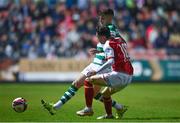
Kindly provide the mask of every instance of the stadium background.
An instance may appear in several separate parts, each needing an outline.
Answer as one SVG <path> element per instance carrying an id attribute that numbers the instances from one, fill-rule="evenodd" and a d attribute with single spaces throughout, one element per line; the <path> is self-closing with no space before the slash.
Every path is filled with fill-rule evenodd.
<path id="1" fill-rule="evenodd" d="M 135 70 L 132 87 L 138 87 L 139 83 L 147 83 L 151 86 L 159 86 L 159 93 L 165 88 L 167 89 L 163 83 L 168 83 L 169 88 L 171 88 L 171 83 L 177 83 L 173 85 L 172 90 L 177 87 L 177 91 L 173 92 L 173 94 L 177 95 L 177 103 L 180 102 L 178 96 L 180 77 L 180 17 L 179 13 L 180 9 L 180 0 L 0 0 L 0 75 L 1 99 L 5 98 L 8 88 L 16 95 L 9 97 L 9 100 L 19 95 L 20 96 L 16 89 L 10 87 L 15 86 L 20 89 L 26 88 L 26 83 L 46 82 L 53 91 L 54 85 L 49 84 L 56 82 L 72 82 L 83 68 L 90 63 L 92 57 L 88 55 L 87 50 L 90 48 L 95 47 L 98 41 L 95 35 L 97 22 L 97 15 L 98 11 L 108 7 L 113 8 L 115 12 L 115 17 L 113 23 L 118 26 L 121 34 L 126 40 L 128 44 L 129 55 L 131 56 Z M 36 84 L 32 87 L 36 86 L 40 89 L 41 85 Z M 22 121 L 15 118 L 15 121 Z M 156 85 L 155 83 L 161 83 L 160 85 Z M 173 112 L 177 115 L 179 112 Z M 180 119 L 176 116 L 175 119 Z M 16 83 L 23 83 L 22 85 Z"/>

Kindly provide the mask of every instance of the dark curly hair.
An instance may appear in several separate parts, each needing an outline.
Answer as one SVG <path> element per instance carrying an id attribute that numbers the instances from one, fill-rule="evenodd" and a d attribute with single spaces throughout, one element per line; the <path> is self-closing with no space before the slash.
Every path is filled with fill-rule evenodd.
<path id="1" fill-rule="evenodd" d="M 112 9 L 108 8 L 109 9 L 106 9 L 102 11 L 99 12 L 99 15 L 109 15 L 114 16 L 114 11 Z"/>
<path id="2" fill-rule="evenodd" d="M 100 36 L 106 36 L 106 38 L 110 38 L 111 37 L 109 28 L 104 26 L 100 27 L 99 27 L 97 31 L 97 34 Z"/>

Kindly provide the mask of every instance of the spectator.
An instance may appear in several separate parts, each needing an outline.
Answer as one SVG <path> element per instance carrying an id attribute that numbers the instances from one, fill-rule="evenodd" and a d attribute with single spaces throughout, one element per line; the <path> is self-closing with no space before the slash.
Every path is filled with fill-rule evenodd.
<path id="1" fill-rule="evenodd" d="M 56 58 L 59 57 L 80 57 L 87 58 L 87 49 L 96 45 L 97 41 L 95 37 L 95 31 L 97 23 L 97 15 L 98 11 L 108 7 L 114 7 L 115 14 L 114 23 L 118 25 L 122 36 L 126 37 L 128 43 L 136 50 L 140 48 L 145 49 L 152 49 L 150 50 L 163 49 L 168 50 L 168 55 L 178 55 L 179 49 L 179 44 L 172 42 L 171 37 L 180 33 L 180 18 L 178 12 L 179 8 L 178 7 L 179 0 L 170 1 L 168 0 L 161 0 L 157 1 L 153 0 L 113 0 L 115 1 L 108 0 L 104 1 L 100 0 L 99 1 L 83 0 L 44 0 L 46 1 L 38 0 L 24 0 L 22 1 L 0 0 L 0 58 L 8 58 L 17 59 L 22 57 L 34 59 L 40 57 Z"/>

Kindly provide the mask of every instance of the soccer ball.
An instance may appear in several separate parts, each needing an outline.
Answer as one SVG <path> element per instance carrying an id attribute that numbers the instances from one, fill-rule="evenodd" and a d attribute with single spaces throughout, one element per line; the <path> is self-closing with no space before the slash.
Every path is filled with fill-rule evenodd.
<path id="1" fill-rule="evenodd" d="M 24 112 L 27 108 L 27 102 L 24 98 L 20 97 L 19 97 L 15 99 L 14 99 L 12 103 L 12 107 L 15 111 L 19 113 Z"/>

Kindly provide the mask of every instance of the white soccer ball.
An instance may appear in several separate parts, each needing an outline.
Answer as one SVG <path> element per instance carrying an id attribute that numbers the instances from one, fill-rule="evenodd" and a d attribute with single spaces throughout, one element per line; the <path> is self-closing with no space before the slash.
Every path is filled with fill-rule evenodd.
<path id="1" fill-rule="evenodd" d="M 19 113 L 24 112 L 27 108 L 27 102 L 24 98 L 20 97 L 19 97 L 15 99 L 14 99 L 12 103 L 12 107 L 15 111 Z"/>

